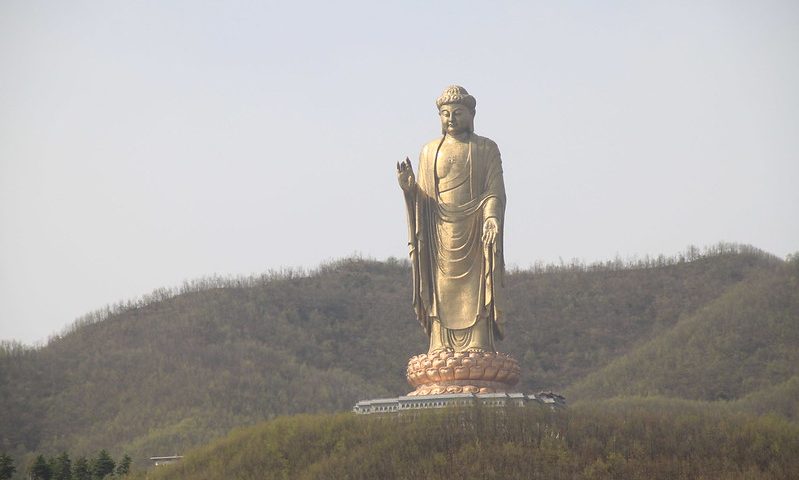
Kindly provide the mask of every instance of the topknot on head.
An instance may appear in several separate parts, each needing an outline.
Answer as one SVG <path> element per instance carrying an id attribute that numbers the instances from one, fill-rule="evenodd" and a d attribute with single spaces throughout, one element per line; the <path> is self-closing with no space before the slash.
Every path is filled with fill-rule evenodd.
<path id="1" fill-rule="evenodd" d="M 464 87 L 457 85 L 451 85 L 445 89 L 441 95 L 436 101 L 436 106 L 440 109 L 442 105 L 453 104 L 460 104 L 465 106 L 474 112 L 476 105 L 476 99 L 471 95 L 468 92 Z"/>

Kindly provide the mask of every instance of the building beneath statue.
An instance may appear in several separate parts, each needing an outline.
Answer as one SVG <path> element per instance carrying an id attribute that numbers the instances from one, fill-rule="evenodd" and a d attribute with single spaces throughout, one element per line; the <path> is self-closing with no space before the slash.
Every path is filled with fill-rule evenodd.
<path id="1" fill-rule="evenodd" d="M 353 409 L 353 413 L 360 414 L 391 413 L 408 412 L 423 409 L 430 409 L 454 407 L 471 407 L 475 406 L 494 407 L 510 407 L 545 406 L 553 409 L 565 407 L 565 397 L 551 392 L 541 392 L 527 395 L 520 393 L 489 393 L 481 394 L 469 393 L 416 396 L 404 396 L 393 398 L 366 400 L 358 402 Z"/>

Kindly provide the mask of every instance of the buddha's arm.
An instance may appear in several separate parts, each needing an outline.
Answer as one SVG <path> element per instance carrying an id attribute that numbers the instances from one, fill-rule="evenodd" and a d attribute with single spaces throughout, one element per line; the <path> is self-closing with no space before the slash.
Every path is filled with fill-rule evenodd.
<path id="1" fill-rule="evenodd" d="M 496 220 L 497 227 L 501 230 L 504 219 L 505 201 L 505 189 L 500 154 L 498 149 L 494 143 L 489 149 L 488 168 L 486 178 L 486 193 L 488 197 L 483 206 L 483 215 L 484 221 L 492 218 Z"/>
<path id="2" fill-rule="evenodd" d="M 488 198 L 483 208 L 483 219 L 495 218 L 499 222 L 503 216 L 504 206 L 501 200 L 497 196 L 493 196 Z"/>
<path id="3" fill-rule="evenodd" d="M 429 336 L 430 328 L 430 323 L 425 312 L 422 299 L 421 284 L 422 267 L 420 264 L 418 248 L 419 248 L 419 240 L 417 235 L 420 197 L 420 188 L 415 179 L 410 161 L 406 158 L 406 161 L 398 165 L 398 177 L 400 185 L 403 191 L 406 207 L 408 231 L 408 241 L 409 255 L 412 267 L 413 289 L 413 305 L 417 318 L 425 331 Z"/>

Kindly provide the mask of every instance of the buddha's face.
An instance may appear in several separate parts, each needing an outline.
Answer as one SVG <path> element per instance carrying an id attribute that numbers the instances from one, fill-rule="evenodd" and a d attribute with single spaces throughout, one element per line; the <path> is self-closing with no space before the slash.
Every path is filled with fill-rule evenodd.
<path id="1" fill-rule="evenodd" d="M 440 107 L 439 112 L 442 128 L 442 132 L 451 135 L 456 135 L 472 131 L 474 112 L 466 106 L 458 104 L 447 104 Z"/>

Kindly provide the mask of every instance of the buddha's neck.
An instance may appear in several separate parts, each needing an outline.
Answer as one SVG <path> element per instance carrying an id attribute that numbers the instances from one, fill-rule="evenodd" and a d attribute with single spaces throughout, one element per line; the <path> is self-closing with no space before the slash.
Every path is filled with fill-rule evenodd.
<path id="1" fill-rule="evenodd" d="M 454 134 L 447 134 L 447 139 L 458 142 L 463 143 L 467 143 L 469 140 L 470 136 L 470 132 L 462 132 L 464 133 Z"/>

